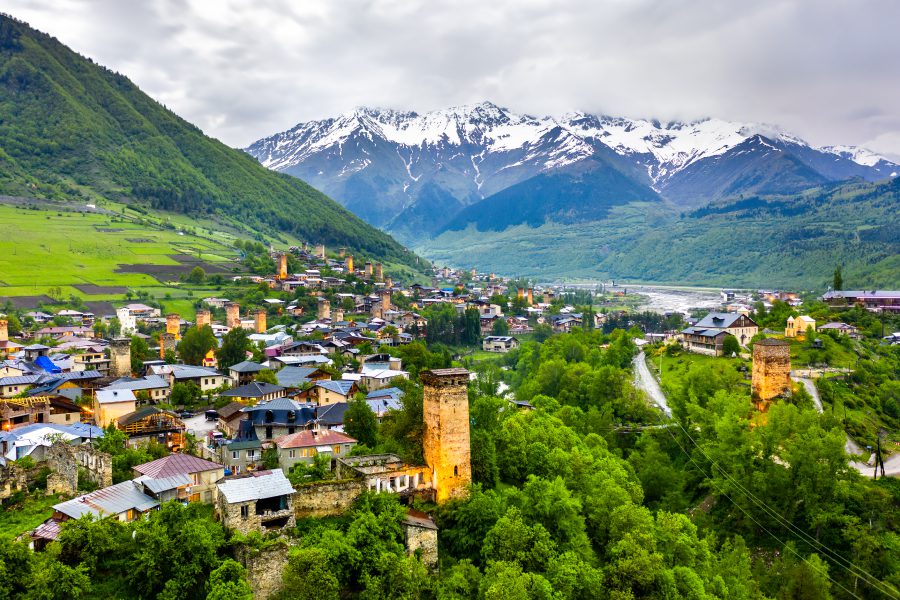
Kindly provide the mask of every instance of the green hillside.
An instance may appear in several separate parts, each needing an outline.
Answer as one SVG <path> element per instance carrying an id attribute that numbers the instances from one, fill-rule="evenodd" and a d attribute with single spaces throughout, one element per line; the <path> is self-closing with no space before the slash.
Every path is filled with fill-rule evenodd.
<path id="1" fill-rule="evenodd" d="M 82 57 L 53 38 L 7 16 L 0 16 L 0 193 L 16 196 L 92 202 L 121 201 L 154 210 L 172 211 L 222 223 L 244 234 L 258 237 L 258 231 L 277 230 L 297 239 L 343 246 L 392 262 L 415 264 L 415 257 L 389 236 L 371 227 L 318 191 L 296 178 L 267 171 L 249 156 L 210 138 L 139 90 L 131 81 Z"/>
<path id="2" fill-rule="evenodd" d="M 415 248 L 436 261 L 544 279 L 608 279 L 721 286 L 812 288 L 821 289 L 829 284 L 836 264 L 844 264 L 845 286 L 898 289 L 900 278 L 900 180 L 880 184 L 854 183 L 825 188 L 794 196 L 744 199 L 680 214 L 651 203 L 635 203 L 611 209 L 608 218 L 575 224 L 545 223 L 537 227 L 519 225 L 485 235 L 472 224 L 462 231 L 448 231 Z"/>

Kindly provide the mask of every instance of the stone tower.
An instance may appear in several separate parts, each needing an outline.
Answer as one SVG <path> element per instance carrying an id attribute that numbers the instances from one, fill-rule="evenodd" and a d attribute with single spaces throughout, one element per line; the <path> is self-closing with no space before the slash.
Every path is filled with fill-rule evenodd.
<path id="1" fill-rule="evenodd" d="M 198 330 L 205 326 L 211 326 L 211 311 L 204 309 L 200 309 L 196 311 L 196 326 Z"/>
<path id="2" fill-rule="evenodd" d="M 381 305 L 382 317 L 385 313 L 391 309 L 391 292 L 388 290 L 381 290 L 379 293 Z"/>
<path id="3" fill-rule="evenodd" d="M 175 313 L 171 313 L 166 315 L 166 333 L 173 335 L 176 339 L 180 339 L 180 331 L 181 319 L 179 315 Z"/>
<path id="4" fill-rule="evenodd" d="M 529 287 L 528 289 L 527 287 L 527 303 L 529 306 L 533 305 L 533 288 Z"/>
<path id="5" fill-rule="evenodd" d="M 131 338 L 113 338 L 110 342 L 109 348 L 110 362 L 110 376 L 118 378 L 131 376 Z"/>
<path id="6" fill-rule="evenodd" d="M 354 271 L 354 263 L 353 256 L 351 255 L 347 255 L 345 259 L 345 268 L 348 273 L 352 274 Z"/>
<path id="7" fill-rule="evenodd" d="M 267 330 L 267 325 L 266 320 L 267 314 L 264 309 L 256 309 L 254 313 L 254 317 L 255 333 L 265 333 Z"/>
<path id="8" fill-rule="evenodd" d="M 330 302 L 326 299 L 320 298 L 318 302 L 317 311 L 317 319 L 319 320 L 330 319 L 331 317 Z"/>
<path id="9" fill-rule="evenodd" d="M 424 385 L 423 411 L 425 429 L 423 439 L 424 456 L 426 464 L 432 469 L 436 503 L 442 503 L 453 498 L 466 497 L 471 480 L 471 468 L 468 395 L 469 371 L 460 368 L 430 370 L 420 373 L 420 379 Z"/>
<path id="10" fill-rule="evenodd" d="M 282 280 L 286 280 L 288 273 L 288 263 L 287 258 L 288 258 L 286 253 L 282 253 L 278 255 L 278 270 L 277 279 Z"/>
<path id="11" fill-rule="evenodd" d="M 771 338 L 767 338 L 754 343 L 752 357 L 752 397 L 757 406 L 783 394 L 791 389 L 790 372 L 791 368 L 790 353 L 790 346 L 787 341 Z"/>
<path id="12" fill-rule="evenodd" d="M 340 322 L 344 320 L 344 314 L 343 309 L 339 308 L 335 308 L 332 312 L 331 320 L 335 323 Z"/>
<path id="13" fill-rule="evenodd" d="M 380 282 L 383 281 L 383 266 L 381 262 L 375 264 L 375 277 L 376 281 Z"/>
<path id="14" fill-rule="evenodd" d="M 393 281 L 391 277 L 387 276 L 385 279 L 385 284 L 386 288 L 392 288 L 393 286 Z"/>
<path id="15" fill-rule="evenodd" d="M 167 352 L 169 351 L 176 352 L 177 340 L 175 335 L 167 332 L 165 332 L 160 335 L 160 359 L 164 360 Z"/>
<path id="16" fill-rule="evenodd" d="M 0 342 L 5 342 L 9 340 L 8 327 L 8 320 L 4 318 L 5 319 L 0 319 Z"/>
<path id="17" fill-rule="evenodd" d="M 316 250 L 315 255 L 321 259 L 325 259 L 326 257 L 326 252 L 325 245 L 323 244 L 319 244 L 316 246 Z"/>
<path id="18" fill-rule="evenodd" d="M 232 302 L 225 305 L 226 315 L 226 326 L 230 329 L 240 328 L 240 304 Z"/>
<path id="19" fill-rule="evenodd" d="M 366 261 L 365 264 L 365 276 L 367 279 L 371 279 L 373 275 L 373 266 L 371 261 Z"/>
<path id="20" fill-rule="evenodd" d="M 346 250 L 348 250 L 344 247 L 340 247 L 338 252 L 339 258 L 344 258 L 346 255 Z"/>
<path id="21" fill-rule="evenodd" d="M 525 296 L 525 292 L 524 288 L 517 288 L 517 299 L 522 300 L 523 300 Z"/>

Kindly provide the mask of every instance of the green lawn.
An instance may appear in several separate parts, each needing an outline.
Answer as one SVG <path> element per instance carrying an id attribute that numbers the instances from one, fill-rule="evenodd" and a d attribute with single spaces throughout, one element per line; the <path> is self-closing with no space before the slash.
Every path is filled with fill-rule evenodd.
<path id="1" fill-rule="evenodd" d="M 737 358 L 715 357 L 687 352 L 683 352 L 676 356 L 662 355 L 662 373 L 661 384 L 667 393 L 671 393 L 683 386 L 685 376 L 692 365 L 726 365 L 733 369 L 738 369 L 742 364 L 750 369 L 750 361 Z M 659 377 L 660 359 L 656 351 L 647 351 L 647 363 L 654 375 Z"/>
<path id="2" fill-rule="evenodd" d="M 35 528 L 53 514 L 52 506 L 60 502 L 60 498 L 56 495 L 46 496 L 35 494 L 26 498 L 23 502 L 13 506 L 3 506 L 0 510 L 0 540 L 8 540 Z"/>

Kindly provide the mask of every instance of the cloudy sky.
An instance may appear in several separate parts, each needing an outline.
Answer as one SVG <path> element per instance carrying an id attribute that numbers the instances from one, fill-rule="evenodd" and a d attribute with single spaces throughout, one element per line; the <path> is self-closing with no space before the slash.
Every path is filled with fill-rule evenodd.
<path id="1" fill-rule="evenodd" d="M 900 158 L 900 1 L 683 0 L 458 0 L 450 3 L 433 0 L 142 0 L 5 0 L 3 10 L 51 34 L 79 52 L 132 78 L 142 89 L 209 134 L 238 147 L 302 121 L 334 115 L 361 105 L 424 110 L 488 99 L 514 110 L 534 114 L 560 114 L 573 110 L 666 120 L 714 117 L 777 124 L 817 144 L 858 144 Z"/>

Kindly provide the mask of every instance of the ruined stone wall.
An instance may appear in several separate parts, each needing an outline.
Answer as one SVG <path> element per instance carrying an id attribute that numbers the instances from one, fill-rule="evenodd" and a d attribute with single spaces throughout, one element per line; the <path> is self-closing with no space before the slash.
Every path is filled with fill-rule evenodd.
<path id="1" fill-rule="evenodd" d="M 791 388 L 790 369 L 791 371 L 790 348 L 788 343 L 781 340 L 768 339 L 757 342 L 753 345 L 752 386 L 752 396 L 755 401 L 766 401 L 781 395 Z"/>
<path id="2" fill-rule="evenodd" d="M 293 500 L 295 518 L 332 516 L 339 515 L 348 509 L 355 499 L 367 489 L 364 480 L 352 479 L 351 480 L 329 481 L 302 484 L 295 487 L 296 492 Z"/>
<path id="3" fill-rule="evenodd" d="M 235 547 L 235 559 L 245 567 L 254 598 L 264 600 L 274 595 L 281 590 L 283 572 L 288 562 L 290 545 L 286 540 L 280 540 L 277 544 L 260 549 L 245 545 Z"/>
<path id="4" fill-rule="evenodd" d="M 418 554 L 421 562 L 427 569 L 436 569 L 438 562 L 438 530 L 404 524 L 405 538 L 405 543 L 408 555 L 412 556 Z"/>
<path id="5" fill-rule="evenodd" d="M 424 384 L 423 412 L 425 429 L 423 443 L 424 456 L 427 464 L 432 470 L 436 501 L 440 503 L 452 498 L 465 497 L 471 482 L 471 466 L 468 397 L 467 390 L 469 375 L 465 369 L 438 369 L 421 373 L 420 378 Z"/>
<path id="6" fill-rule="evenodd" d="M 13 462 L 4 465 L 0 465 L 0 500 L 7 499 L 20 490 L 26 490 L 28 482 L 25 470 Z"/>
<path id="7" fill-rule="evenodd" d="M 63 441 L 56 441 L 47 451 L 47 465 L 52 471 L 47 480 L 47 494 L 59 493 L 64 494 L 76 494 L 78 489 L 79 471 L 81 468 L 88 479 L 101 488 L 112 486 L 112 457 L 108 454 L 96 450 L 89 444 L 84 444 L 73 446 Z"/>

